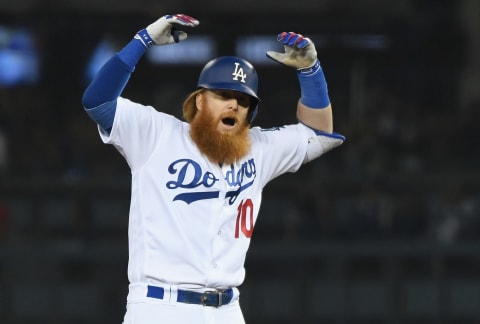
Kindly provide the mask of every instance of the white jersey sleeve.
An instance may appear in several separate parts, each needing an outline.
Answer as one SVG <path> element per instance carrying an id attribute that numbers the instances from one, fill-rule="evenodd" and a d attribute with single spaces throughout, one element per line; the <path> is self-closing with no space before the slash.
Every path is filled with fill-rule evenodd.
<path id="1" fill-rule="evenodd" d="M 261 175 L 265 184 L 280 175 L 289 172 L 293 173 L 297 171 L 301 165 L 309 162 L 319 157 L 330 150 L 342 144 L 344 140 L 343 136 L 339 134 L 316 133 L 314 130 L 300 123 L 296 124 L 264 129 L 258 127 L 252 128 L 253 149 L 261 152 L 255 152 L 253 156 L 261 156 L 264 158 L 258 159 L 264 164 L 259 168 L 263 171 Z"/>
<path id="2" fill-rule="evenodd" d="M 117 107 L 114 122 L 110 134 L 106 134 L 99 126 L 99 132 L 103 142 L 107 144 L 113 144 L 126 160 L 129 166 L 133 171 L 140 167 L 149 157 L 158 144 L 158 139 L 167 135 L 172 125 L 166 121 L 181 123 L 180 121 L 169 115 L 159 112 L 152 107 L 136 103 L 124 98 L 119 97 L 117 101 Z"/>

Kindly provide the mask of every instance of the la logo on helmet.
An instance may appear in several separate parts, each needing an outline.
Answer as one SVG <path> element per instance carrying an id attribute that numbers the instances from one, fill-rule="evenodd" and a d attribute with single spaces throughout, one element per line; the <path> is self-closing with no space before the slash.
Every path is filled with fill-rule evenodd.
<path id="1" fill-rule="evenodd" d="M 240 67 L 240 63 L 235 62 L 235 69 L 233 73 L 231 74 L 235 77 L 232 79 L 238 81 L 238 78 L 241 78 L 240 82 L 245 83 L 245 80 L 247 76 L 244 72 L 242 67 Z"/>

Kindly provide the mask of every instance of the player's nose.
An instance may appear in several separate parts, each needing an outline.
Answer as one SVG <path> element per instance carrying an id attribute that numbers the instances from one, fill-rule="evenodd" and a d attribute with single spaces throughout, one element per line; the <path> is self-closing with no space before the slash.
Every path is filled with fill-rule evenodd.
<path id="1" fill-rule="evenodd" d="M 238 100 L 235 98 L 230 98 L 227 103 L 227 108 L 230 110 L 238 110 L 238 105 L 239 107 Z"/>

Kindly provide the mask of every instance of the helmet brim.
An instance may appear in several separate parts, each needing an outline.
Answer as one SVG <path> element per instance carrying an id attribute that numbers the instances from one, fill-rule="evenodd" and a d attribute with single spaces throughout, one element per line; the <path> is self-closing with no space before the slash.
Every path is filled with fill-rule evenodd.
<path id="1" fill-rule="evenodd" d="M 258 104 L 260 100 L 254 91 L 250 88 L 241 84 L 236 84 L 233 88 L 231 83 L 210 83 L 206 84 L 198 84 L 197 86 L 198 88 L 202 88 L 210 90 L 227 90 L 238 91 L 247 94 L 256 99 Z"/>

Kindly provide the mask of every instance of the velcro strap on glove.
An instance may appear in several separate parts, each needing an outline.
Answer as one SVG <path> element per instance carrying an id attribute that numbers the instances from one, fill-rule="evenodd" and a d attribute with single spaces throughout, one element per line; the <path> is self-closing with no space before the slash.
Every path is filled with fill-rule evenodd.
<path id="1" fill-rule="evenodd" d="M 141 29 L 143 30 L 138 31 L 136 35 L 133 37 L 141 41 L 145 47 L 149 48 L 154 45 L 154 41 L 153 40 L 148 33 L 146 29 Z"/>

